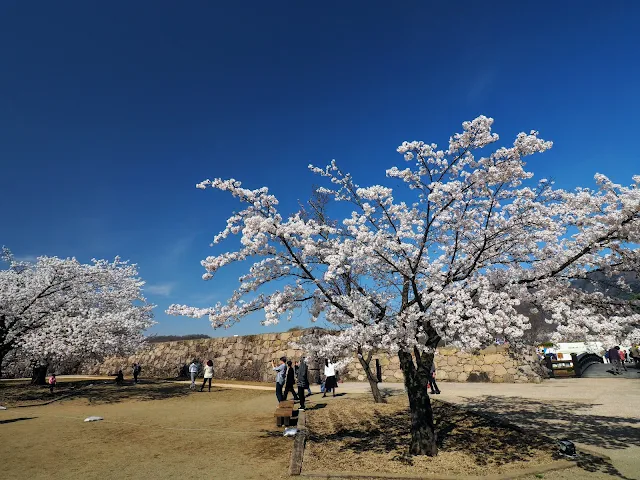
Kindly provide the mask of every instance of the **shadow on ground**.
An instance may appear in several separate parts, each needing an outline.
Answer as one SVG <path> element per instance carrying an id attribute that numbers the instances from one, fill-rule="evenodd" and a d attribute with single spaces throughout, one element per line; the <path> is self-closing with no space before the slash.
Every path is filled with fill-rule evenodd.
<path id="1" fill-rule="evenodd" d="M 527 435 L 449 404 L 434 402 L 433 407 L 437 425 L 439 450 L 444 451 L 463 451 L 473 456 L 476 465 L 485 465 L 489 463 L 500 465 L 520 460 L 527 460 L 540 450 L 552 450 L 547 441 L 537 436 Z M 315 442 L 344 441 L 341 450 L 356 453 L 368 451 L 379 453 L 394 453 L 394 460 L 412 465 L 412 458 L 408 453 L 410 425 L 410 418 L 408 410 L 402 410 L 392 413 L 373 412 L 371 416 L 360 421 L 357 425 L 351 424 L 330 434 L 311 433 L 310 439 Z"/>
<path id="2" fill-rule="evenodd" d="M 586 445 L 609 449 L 623 449 L 630 446 L 640 446 L 640 422 L 626 417 L 594 415 L 584 413 L 598 405 L 560 400 L 556 401 L 537 401 L 530 398 L 492 396 L 465 399 L 465 406 L 478 411 L 496 415 L 505 420 L 528 429 L 533 429 L 556 439 L 565 439 Z M 585 457 L 581 464 L 583 468 L 592 471 L 599 470 L 621 478 L 625 478 L 610 465 L 595 458 Z"/>
<path id="3" fill-rule="evenodd" d="M 146 382 L 137 384 L 127 383 L 119 386 L 113 382 L 97 381 L 85 381 L 60 383 L 52 395 L 47 386 L 37 386 L 25 384 L 19 385 L 0 385 L 0 396 L 6 406 L 17 407 L 33 406 L 71 399 L 87 399 L 90 403 L 101 404 L 117 403 L 130 400 L 148 401 L 187 396 L 191 391 L 183 384 L 163 382 Z M 211 392 L 225 390 L 224 388 L 213 387 Z"/>
<path id="4" fill-rule="evenodd" d="M 19 417 L 21 418 L 16 418 L 4 420 L 0 420 L 0 425 L 5 424 L 17 422 L 25 420 L 28 420 L 33 419 L 38 417 Z"/>

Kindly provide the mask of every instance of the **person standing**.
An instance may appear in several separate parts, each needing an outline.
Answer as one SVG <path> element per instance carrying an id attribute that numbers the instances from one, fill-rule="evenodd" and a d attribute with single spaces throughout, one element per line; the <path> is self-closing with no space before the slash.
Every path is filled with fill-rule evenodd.
<path id="1" fill-rule="evenodd" d="M 189 371 L 191 379 L 191 383 L 190 388 L 191 389 L 195 390 L 196 386 L 196 382 L 195 381 L 198 371 L 198 365 L 194 359 L 191 364 L 189 366 Z"/>
<path id="2" fill-rule="evenodd" d="M 133 369 L 134 384 L 137 384 L 138 382 L 138 377 L 141 370 L 141 368 L 139 364 L 134 362 L 132 371 Z"/>
<path id="3" fill-rule="evenodd" d="M 275 361 L 272 360 L 272 368 L 276 373 L 276 397 L 279 404 L 283 399 L 283 386 L 285 382 L 286 366 L 286 357 L 282 356 L 279 360 L 280 364 L 276 367 Z"/>
<path id="4" fill-rule="evenodd" d="M 609 360 L 612 366 L 614 375 L 621 375 L 621 362 L 619 354 L 619 346 L 615 347 L 610 349 L 608 353 Z"/>
<path id="5" fill-rule="evenodd" d="M 48 384 L 49 382 L 49 386 L 50 392 L 52 395 L 54 392 L 54 388 L 57 382 L 56 376 L 54 372 L 49 379 Z"/>
<path id="6" fill-rule="evenodd" d="M 437 385 L 436 380 L 436 371 L 435 362 L 432 362 L 430 373 L 428 381 L 428 386 L 431 390 L 431 394 L 439 394 L 441 393 Z"/>
<path id="7" fill-rule="evenodd" d="M 633 346 L 632 347 L 630 351 L 631 358 L 633 359 L 636 368 L 640 368 L 640 348 L 637 344 Z"/>
<path id="8" fill-rule="evenodd" d="M 623 368 L 625 372 L 628 371 L 626 367 L 625 363 L 627 360 L 627 358 L 626 351 L 621 349 L 617 351 L 619 352 L 618 353 L 620 358 L 620 364 L 622 368 Z"/>
<path id="9" fill-rule="evenodd" d="M 290 390 L 294 398 L 294 402 L 298 400 L 298 396 L 294 390 L 295 380 L 295 370 L 293 367 L 292 362 L 290 359 L 287 363 L 287 368 L 285 380 L 285 389 L 283 395 L 283 399 L 286 400 Z"/>
<path id="10" fill-rule="evenodd" d="M 307 363 L 306 365 L 305 357 L 302 357 L 297 371 L 297 379 L 298 395 L 300 403 L 300 410 L 305 411 L 305 389 L 309 389 L 308 372 Z"/>
<path id="11" fill-rule="evenodd" d="M 334 398 L 335 396 L 335 389 L 337 385 L 335 369 L 335 365 L 327 359 L 325 359 L 325 366 L 324 371 L 325 377 L 325 384 L 323 398 L 326 397 L 327 392 L 332 391 Z"/>
<path id="12" fill-rule="evenodd" d="M 207 381 L 208 379 L 208 390 L 210 393 L 211 389 L 211 385 L 214 372 L 212 360 L 208 360 L 206 365 L 204 368 L 204 378 L 203 383 L 201 387 L 200 392 L 202 392 L 204 388 Z"/>

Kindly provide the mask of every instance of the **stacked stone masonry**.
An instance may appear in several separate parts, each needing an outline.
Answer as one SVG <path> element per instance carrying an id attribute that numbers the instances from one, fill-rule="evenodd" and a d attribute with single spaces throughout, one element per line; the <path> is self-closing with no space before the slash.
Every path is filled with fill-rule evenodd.
<path id="1" fill-rule="evenodd" d="M 290 346 L 306 331 L 292 332 L 171 342 L 151 344 L 137 354 L 129 357 L 114 357 L 106 359 L 102 364 L 84 368 L 84 374 L 111 375 L 121 369 L 128 374 L 135 361 L 143 366 L 143 376 L 159 378 L 176 378 L 182 368 L 196 358 L 199 362 L 214 361 L 215 378 L 226 379 L 273 381 L 271 362 L 283 356 L 296 361 L 303 355 L 301 351 Z M 513 383 L 541 382 L 541 375 L 534 352 L 524 355 L 514 356 L 506 346 L 492 346 L 482 350 L 471 353 L 444 347 L 437 350 L 435 359 L 438 381 Z M 376 358 L 381 366 L 382 382 L 402 382 L 403 376 L 397 356 L 382 353 L 374 356 L 370 366 L 375 375 Z M 339 372 L 339 377 L 346 381 L 367 381 L 363 369 L 359 361 L 355 358 Z"/>

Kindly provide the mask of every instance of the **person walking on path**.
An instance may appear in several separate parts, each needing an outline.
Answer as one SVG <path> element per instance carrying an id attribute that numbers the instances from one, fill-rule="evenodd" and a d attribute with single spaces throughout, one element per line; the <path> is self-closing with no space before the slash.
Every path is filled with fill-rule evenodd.
<path id="1" fill-rule="evenodd" d="M 430 373 L 428 381 L 428 386 L 431 390 L 431 394 L 439 394 L 441 393 L 437 385 L 436 380 L 436 371 L 435 362 L 432 362 Z"/>
<path id="2" fill-rule="evenodd" d="M 325 359 L 325 366 L 324 371 L 325 377 L 325 386 L 324 391 L 323 398 L 326 397 L 327 392 L 332 391 L 334 398 L 335 396 L 335 389 L 337 386 L 336 376 L 335 369 L 335 365 L 327 359 Z"/>
<path id="3" fill-rule="evenodd" d="M 203 383 L 201 387 L 200 392 L 202 392 L 204 388 L 207 381 L 207 379 L 209 384 L 208 386 L 208 390 L 210 393 L 211 389 L 211 385 L 214 372 L 212 360 L 208 360 L 206 365 L 204 368 L 204 378 Z"/>
<path id="4" fill-rule="evenodd" d="M 621 375 L 621 362 L 619 352 L 619 346 L 615 346 L 617 347 L 611 348 L 608 352 L 609 360 L 613 368 L 613 375 Z"/>
<path id="5" fill-rule="evenodd" d="M 294 398 L 294 402 L 298 400 L 298 396 L 295 391 L 294 386 L 296 382 L 295 379 L 295 370 L 293 367 L 292 362 L 290 359 L 287 363 L 287 368 L 285 380 L 285 389 L 283 395 L 283 399 L 286 400 L 289 392 L 291 392 Z"/>
<path id="6" fill-rule="evenodd" d="M 57 382 L 56 376 L 54 372 L 49 379 L 48 384 L 49 382 L 49 386 L 50 392 L 52 395 L 54 392 L 54 388 Z"/>
<path id="7" fill-rule="evenodd" d="M 298 395 L 300 403 L 299 410 L 305 411 L 305 389 L 309 389 L 308 374 L 308 370 L 306 362 L 304 357 L 302 357 L 297 371 L 297 379 Z"/>
<path id="8" fill-rule="evenodd" d="M 198 365 L 195 360 L 189 365 L 189 371 L 191 379 L 191 383 L 190 388 L 191 389 L 195 390 L 196 386 L 196 382 L 195 382 L 198 371 Z"/>
<path id="9" fill-rule="evenodd" d="M 285 382 L 286 366 L 286 357 L 283 356 L 279 359 L 280 363 L 277 367 L 274 361 L 272 359 L 272 365 L 273 371 L 276 371 L 276 397 L 279 404 L 283 399 L 283 386 Z"/>

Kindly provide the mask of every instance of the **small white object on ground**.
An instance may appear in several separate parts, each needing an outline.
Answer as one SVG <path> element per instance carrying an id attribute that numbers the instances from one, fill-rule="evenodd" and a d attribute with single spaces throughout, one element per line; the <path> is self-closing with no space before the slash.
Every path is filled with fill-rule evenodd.
<path id="1" fill-rule="evenodd" d="M 86 422 L 91 422 L 103 420 L 103 417 L 93 416 L 89 416 L 83 421 Z"/>
<path id="2" fill-rule="evenodd" d="M 283 435 L 286 436 L 295 436 L 297 433 L 297 428 L 293 427 L 288 427 L 290 428 L 286 428 Z"/>
<path id="3" fill-rule="evenodd" d="M 3 406 L 0 406 L 0 410 L 6 410 L 7 408 Z"/>

